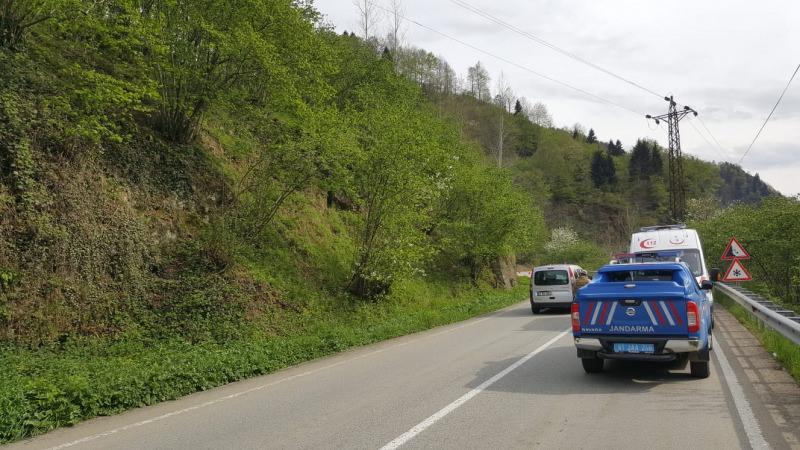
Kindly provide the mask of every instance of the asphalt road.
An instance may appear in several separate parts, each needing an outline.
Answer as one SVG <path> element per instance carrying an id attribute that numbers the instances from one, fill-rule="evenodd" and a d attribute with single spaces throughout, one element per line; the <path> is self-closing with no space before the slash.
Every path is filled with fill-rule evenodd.
<path id="1" fill-rule="evenodd" d="M 710 378 L 701 380 L 690 377 L 687 369 L 664 364 L 608 363 L 603 374 L 585 375 L 574 352 L 567 313 L 561 312 L 532 316 L 526 302 L 490 315 L 325 358 L 276 373 L 115 416 L 97 419 L 10 446 L 14 448 L 146 449 L 311 448 L 548 448 L 746 448 L 751 447 L 800 448 L 800 389 L 744 329 L 725 311 L 717 311 L 716 348 Z"/>

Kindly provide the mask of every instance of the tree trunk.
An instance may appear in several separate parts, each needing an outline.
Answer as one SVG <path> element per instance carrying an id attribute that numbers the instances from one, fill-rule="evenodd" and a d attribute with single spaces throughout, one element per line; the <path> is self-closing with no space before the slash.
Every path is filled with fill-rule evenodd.
<path id="1" fill-rule="evenodd" d="M 510 290 L 517 285 L 516 264 L 516 258 L 514 254 L 497 257 L 492 264 L 492 270 L 495 277 L 495 286 Z"/>

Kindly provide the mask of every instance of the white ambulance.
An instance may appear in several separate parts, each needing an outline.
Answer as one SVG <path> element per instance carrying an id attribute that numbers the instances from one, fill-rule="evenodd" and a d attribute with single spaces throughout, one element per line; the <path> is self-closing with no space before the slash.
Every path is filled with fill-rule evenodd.
<path id="1" fill-rule="evenodd" d="M 632 234 L 629 253 L 636 255 L 637 259 L 646 258 L 651 254 L 656 261 L 657 254 L 667 252 L 672 253 L 682 261 L 686 263 L 699 284 L 706 280 L 717 281 L 710 274 L 704 259 L 704 255 L 699 236 L 696 230 L 687 228 L 682 224 L 675 225 L 661 225 L 641 228 L 639 232 Z M 713 303 L 713 295 L 709 289 L 706 294 Z M 719 272 L 716 268 L 711 272 Z"/>

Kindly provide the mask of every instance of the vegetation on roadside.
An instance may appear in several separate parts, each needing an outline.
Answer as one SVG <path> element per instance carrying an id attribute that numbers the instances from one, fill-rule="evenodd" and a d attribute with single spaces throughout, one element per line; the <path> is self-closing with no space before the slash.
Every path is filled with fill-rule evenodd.
<path id="1" fill-rule="evenodd" d="M 240 338 L 223 344 L 209 341 L 194 344 L 175 338 L 151 343 L 130 339 L 77 342 L 44 348 L 34 352 L 22 349 L 3 348 L 0 352 L 0 364 L 4 373 L 0 383 L 0 443 L 8 442 L 96 416 L 113 414 L 129 408 L 144 406 L 246 378 L 272 372 L 291 365 L 351 348 L 461 320 L 499 309 L 517 302 L 526 295 L 527 281 L 523 278 L 514 290 L 499 292 L 489 289 L 476 290 L 468 285 L 454 287 L 450 284 L 409 282 L 397 288 L 389 299 L 380 303 L 368 303 L 341 308 L 310 309 L 302 315 L 279 313 L 269 318 L 280 329 L 272 336 L 253 331 Z"/>
<path id="2" fill-rule="evenodd" d="M 800 199 L 775 197 L 764 200 L 756 205 L 740 204 L 724 209 L 714 209 L 702 220 L 698 220 L 693 224 L 701 234 L 707 255 L 707 262 L 712 266 L 716 265 L 730 238 L 735 236 L 750 254 L 752 258 L 744 263 L 755 280 L 747 283 L 747 287 L 790 309 L 800 312 L 800 227 Z"/>
<path id="3" fill-rule="evenodd" d="M 545 106 L 517 97 L 501 76 L 494 96 L 487 70 L 476 63 L 463 84 L 445 61 L 421 50 L 370 35 L 338 34 L 306 0 L 161 1 L 5 0 L 0 7 L 0 407 L 0 436 L 7 441 L 86 418 L 185 394 L 339 350 L 481 313 L 522 298 L 514 276 L 516 255 L 526 263 L 574 262 L 595 269 L 634 227 L 663 221 L 666 209 L 663 152 L 654 142 L 640 141 L 627 154 L 619 141 L 600 142 L 601 130 L 585 133 L 582 126 L 557 129 Z M 773 191 L 740 169 L 689 159 L 686 165 L 689 198 L 755 201 Z"/>
<path id="4" fill-rule="evenodd" d="M 438 117 L 419 85 L 396 73 L 392 60 L 361 39 L 332 33 L 309 3 L 277 0 L 142 2 L 135 0 L 104 2 L 36 0 L 35 5 L 15 0 L 4 3 L 0 25 L 12 30 L 0 44 L 0 206 L 1 340 L 33 347 L 85 337 L 113 337 L 134 333 L 150 338 L 181 336 L 192 341 L 238 339 L 241 326 L 275 308 L 302 309 L 314 298 L 345 296 L 354 302 L 382 300 L 396 284 L 428 276 L 506 286 L 514 265 L 496 263 L 545 239 L 544 219 L 504 170 L 494 170 L 474 145 L 460 139 L 456 126 Z"/>
<path id="5" fill-rule="evenodd" d="M 724 306 L 741 323 L 756 336 L 768 352 L 774 356 L 787 370 L 797 383 L 800 384 L 800 347 L 774 330 L 768 327 L 747 311 L 728 297 L 717 290 L 715 293 L 715 301 Z"/>

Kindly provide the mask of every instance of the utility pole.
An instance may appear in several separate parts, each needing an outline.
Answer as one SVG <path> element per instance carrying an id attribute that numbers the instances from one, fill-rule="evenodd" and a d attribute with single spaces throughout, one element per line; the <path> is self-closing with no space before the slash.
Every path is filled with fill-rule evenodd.
<path id="1" fill-rule="evenodd" d="M 681 222 L 685 219 L 686 207 L 685 188 L 680 140 L 679 121 L 692 112 L 696 117 L 698 112 L 688 106 L 679 111 L 677 105 L 672 96 L 663 98 L 669 103 L 668 113 L 657 116 L 646 115 L 646 118 L 654 120 L 657 125 L 663 120 L 668 122 L 669 144 L 669 178 L 670 212 L 673 220 L 677 222 Z"/>

